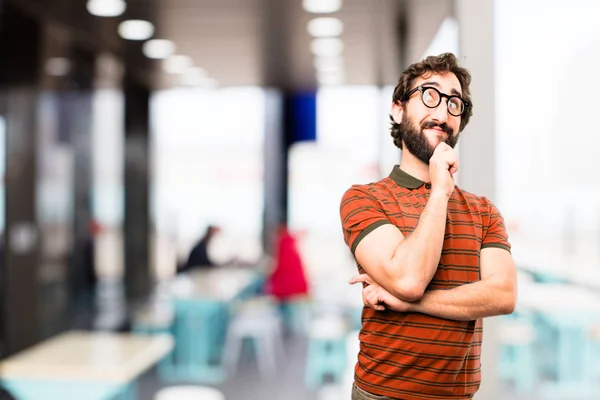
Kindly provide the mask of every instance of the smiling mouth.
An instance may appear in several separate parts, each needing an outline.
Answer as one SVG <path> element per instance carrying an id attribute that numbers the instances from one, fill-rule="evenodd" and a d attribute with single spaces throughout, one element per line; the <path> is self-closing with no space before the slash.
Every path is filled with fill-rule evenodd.
<path id="1" fill-rule="evenodd" d="M 426 128 L 426 130 L 428 130 L 436 132 L 438 134 L 442 134 L 446 136 L 447 136 L 447 134 L 443 129 L 437 128 Z"/>

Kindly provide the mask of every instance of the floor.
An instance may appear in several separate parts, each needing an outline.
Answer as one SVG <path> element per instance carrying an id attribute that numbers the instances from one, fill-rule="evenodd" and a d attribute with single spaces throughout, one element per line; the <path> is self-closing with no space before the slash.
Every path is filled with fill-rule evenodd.
<path id="1" fill-rule="evenodd" d="M 277 375 L 269 379 L 262 379 L 259 373 L 256 362 L 251 352 L 245 351 L 240 359 L 239 366 L 236 374 L 223 384 L 215 387 L 222 391 L 225 396 L 226 400 L 309 400 L 322 398 L 316 390 L 307 389 L 303 383 L 306 352 L 306 341 L 298 338 L 287 338 L 285 344 L 285 358 L 278 369 Z M 164 385 L 156 379 L 154 372 L 150 371 L 141 378 L 138 390 L 140 400 L 152 400 L 153 395 Z"/>
<path id="2" fill-rule="evenodd" d="M 318 390 L 311 390 L 306 388 L 303 381 L 306 358 L 306 341 L 301 338 L 288 338 L 285 343 L 286 349 L 286 360 L 278 370 L 277 376 L 267 380 L 261 378 L 256 363 L 251 353 L 247 352 L 242 356 L 237 373 L 225 383 L 215 387 L 222 391 L 226 400 L 351 400 L 347 396 L 340 393 L 349 393 L 343 389 L 337 388 L 332 385 L 326 385 Z M 156 392 L 165 385 L 156 380 L 155 374 L 151 371 L 140 378 L 139 391 L 139 400 L 151 400 Z M 529 396 L 517 396 L 509 386 L 503 386 L 501 393 L 496 400 L 547 400 L 549 397 Z M 568 397 L 552 396 L 552 400 L 600 400 L 600 395 L 589 397 Z"/>
<path id="3" fill-rule="evenodd" d="M 306 340 L 300 336 L 290 336 L 285 339 L 285 359 L 280 361 L 277 371 L 277 375 L 268 379 L 264 379 L 260 376 L 255 358 L 251 351 L 245 351 L 240 359 L 237 373 L 222 384 L 216 387 L 223 392 L 226 400 L 349 400 L 348 388 L 338 388 L 328 385 L 318 390 L 307 389 L 304 383 L 304 370 L 306 363 Z M 90 313 L 89 308 L 83 312 L 75 313 L 78 317 L 70 323 L 71 328 L 111 330 L 126 329 L 123 299 L 120 290 L 114 289 L 100 288 L 98 295 L 100 299 L 96 313 Z M 152 400 L 156 392 L 166 385 L 157 378 L 152 369 L 140 377 L 138 388 L 138 400 Z M 536 396 L 515 396 L 510 387 L 504 386 L 496 400 L 544 400 L 549 399 Z M 56 317 L 48 320 L 50 329 L 45 334 L 50 335 L 59 329 L 64 322 L 55 316 L 60 313 L 47 313 Z M 552 396 L 552 400 L 600 400 L 600 393 L 596 396 L 590 397 L 571 396 L 565 397 Z M 0 400 L 13 400 L 13 398 L 0 391 Z M 56 299 L 56 293 L 54 289 L 48 298 Z M 186 382 L 180 382 L 176 384 L 186 384 Z"/>

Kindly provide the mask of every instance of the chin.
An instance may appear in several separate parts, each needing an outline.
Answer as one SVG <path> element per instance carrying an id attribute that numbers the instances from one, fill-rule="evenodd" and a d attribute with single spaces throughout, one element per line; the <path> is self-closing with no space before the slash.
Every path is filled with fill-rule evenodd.
<path id="1" fill-rule="evenodd" d="M 431 146 L 435 149 L 437 146 L 438 145 L 444 141 L 444 140 L 437 137 L 433 138 L 429 138 L 429 140 L 428 140 Z"/>

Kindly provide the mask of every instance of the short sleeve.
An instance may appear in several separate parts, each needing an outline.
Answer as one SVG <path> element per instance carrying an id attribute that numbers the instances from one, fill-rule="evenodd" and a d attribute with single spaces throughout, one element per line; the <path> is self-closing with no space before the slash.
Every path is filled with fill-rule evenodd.
<path id="1" fill-rule="evenodd" d="M 504 249 L 510 252 L 511 250 L 511 246 L 508 240 L 508 234 L 507 234 L 503 218 L 499 211 L 493 203 L 488 200 L 486 200 L 489 218 L 487 226 L 484 224 L 484 235 L 481 249 L 488 247 L 495 247 Z"/>
<path id="2" fill-rule="evenodd" d="M 391 223 L 377 200 L 368 192 L 359 186 L 353 186 L 345 192 L 342 198 L 340 206 L 340 216 L 345 242 L 350 248 L 353 254 L 357 246 L 365 236 L 380 226 Z"/>

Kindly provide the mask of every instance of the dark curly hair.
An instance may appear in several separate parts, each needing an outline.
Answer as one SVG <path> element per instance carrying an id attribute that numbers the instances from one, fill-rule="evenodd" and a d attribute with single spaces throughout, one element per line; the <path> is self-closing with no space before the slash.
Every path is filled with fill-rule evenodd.
<path id="1" fill-rule="evenodd" d="M 454 74 L 459 81 L 462 91 L 462 98 L 467 102 L 467 106 L 461 117 L 459 132 L 463 130 L 469 121 L 472 114 L 472 104 L 469 87 L 471 80 L 470 72 L 466 69 L 459 66 L 458 61 L 455 55 L 451 53 L 444 53 L 437 56 L 429 56 L 423 60 L 409 66 L 401 75 L 398 83 L 393 92 L 393 102 L 396 103 L 400 102 L 404 105 L 408 99 L 405 98 L 406 94 L 411 90 L 415 80 L 420 77 L 427 77 L 432 74 L 444 74 L 449 72 Z M 402 149 L 402 132 L 399 124 L 394 121 L 390 114 L 391 124 L 391 135 L 396 146 Z"/>

